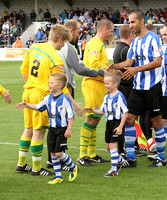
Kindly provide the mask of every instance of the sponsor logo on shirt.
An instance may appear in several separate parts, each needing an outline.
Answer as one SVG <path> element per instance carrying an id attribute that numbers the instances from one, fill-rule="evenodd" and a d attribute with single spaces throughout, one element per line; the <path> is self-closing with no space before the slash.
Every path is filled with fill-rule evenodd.
<path id="1" fill-rule="evenodd" d="M 162 51 L 162 47 L 161 47 L 157 50 L 155 51 L 157 52 L 161 52 Z"/>
<path id="2" fill-rule="evenodd" d="M 120 105 L 118 103 L 114 103 L 113 105 L 114 109 L 119 109 Z"/>
<path id="3" fill-rule="evenodd" d="M 99 52 L 98 51 L 94 51 L 89 53 L 90 55 L 95 54 L 99 55 Z"/>
<path id="4" fill-rule="evenodd" d="M 64 69 L 64 66 L 62 65 L 57 65 L 57 69 L 58 68 L 62 70 Z"/>
<path id="5" fill-rule="evenodd" d="M 142 61 L 146 60 L 146 57 L 143 55 L 137 55 L 136 58 L 138 60 L 142 60 Z"/>
<path id="6" fill-rule="evenodd" d="M 65 107 L 61 105 L 59 106 L 58 106 L 57 110 L 61 113 L 65 112 Z"/>

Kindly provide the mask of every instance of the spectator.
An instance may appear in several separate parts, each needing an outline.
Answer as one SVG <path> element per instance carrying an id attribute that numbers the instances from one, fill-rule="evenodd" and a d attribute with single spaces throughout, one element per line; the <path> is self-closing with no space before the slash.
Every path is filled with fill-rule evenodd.
<path id="1" fill-rule="evenodd" d="M 121 12 L 121 24 L 123 24 L 124 20 L 125 16 L 126 18 L 127 12 L 126 7 L 124 5 L 123 8 Z"/>
<path id="2" fill-rule="evenodd" d="M 86 46 L 87 42 L 85 37 L 81 44 L 81 48 L 82 54 L 81 60 L 83 60 L 83 57 Z"/>
<path id="3" fill-rule="evenodd" d="M 167 18 L 167 8 L 164 8 L 163 15 L 166 20 Z"/>
<path id="4" fill-rule="evenodd" d="M 52 24 L 53 22 L 55 25 L 57 21 L 57 17 L 56 19 L 54 14 L 53 14 L 50 20 Z"/>
<path id="5" fill-rule="evenodd" d="M 68 13 L 68 17 L 69 19 L 73 19 L 74 13 L 72 9 L 70 9 Z"/>
<path id="6" fill-rule="evenodd" d="M 2 26 L 2 30 L 7 29 L 9 29 L 9 24 L 6 24 L 6 21 L 5 21 Z"/>
<path id="7" fill-rule="evenodd" d="M 17 15 L 17 14 L 13 9 L 10 15 L 10 20 L 13 24 L 13 18 L 18 16 Z"/>
<path id="8" fill-rule="evenodd" d="M 80 12 L 79 20 L 83 23 L 85 19 L 85 17 L 84 17 L 82 12 Z"/>
<path id="9" fill-rule="evenodd" d="M 49 32 L 51 28 L 51 21 L 47 21 L 49 22 L 45 25 L 45 30 L 48 37 L 49 33 Z"/>
<path id="10" fill-rule="evenodd" d="M 150 15 L 149 20 L 148 19 L 147 24 L 153 24 L 154 21 L 152 17 L 154 16 Z"/>
<path id="11" fill-rule="evenodd" d="M 65 18 L 66 15 L 67 17 L 67 15 L 65 8 L 61 14 L 62 20 L 63 22 Z"/>
<path id="12" fill-rule="evenodd" d="M 66 14 L 64 21 L 63 19 L 63 23 L 67 22 L 69 19 L 67 15 Z"/>
<path id="13" fill-rule="evenodd" d="M 62 24 L 63 21 L 62 20 L 61 14 L 58 15 L 57 23 Z"/>
<path id="14" fill-rule="evenodd" d="M 20 20 L 20 24 L 22 25 L 22 29 L 26 28 L 25 27 L 25 15 L 23 11 L 24 10 L 20 10 L 20 12 L 18 14 L 18 20 Z"/>
<path id="15" fill-rule="evenodd" d="M 22 31 L 22 27 L 23 28 L 21 23 L 20 20 L 17 20 L 16 26 L 19 32 L 19 35 Z"/>
<path id="16" fill-rule="evenodd" d="M 90 14 L 89 13 L 87 20 L 87 21 L 89 25 L 90 28 L 91 22 L 93 22 L 93 20 Z"/>
<path id="17" fill-rule="evenodd" d="M 145 16 L 145 20 L 146 24 L 147 24 L 150 17 L 150 15 L 148 11 Z"/>
<path id="18" fill-rule="evenodd" d="M 32 45 L 34 41 L 32 40 L 31 36 L 30 36 L 26 43 L 28 49 L 31 45 Z"/>
<path id="19" fill-rule="evenodd" d="M 16 37 L 16 41 L 14 43 L 14 48 L 22 48 L 23 43 L 22 42 L 20 38 L 18 37 Z"/>
<path id="20" fill-rule="evenodd" d="M 40 8 L 37 14 L 37 20 L 38 22 L 42 22 L 44 19 L 44 14 L 42 9 Z"/>
<path id="21" fill-rule="evenodd" d="M 36 37 L 35 37 L 37 41 L 41 41 L 43 39 L 44 35 L 43 30 L 42 32 L 40 28 L 39 27 L 37 34 L 36 32 Z"/>
<path id="22" fill-rule="evenodd" d="M 77 6 L 77 10 L 76 8 L 75 13 L 77 13 L 78 18 L 79 17 L 81 12 L 79 8 Z"/>
<path id="23" fill-rule="evenodd" d="M 89 14 L 89 13 L 88 9 L 85 9 L 84 15 L 85 19 L 87 19 Z"/>
<path id="24" fill-rule="evenodd" d="M 73 17 L 74 20 L 78 21 L 79 19 L 78 15 L 77 14 L 76 12 Z"/>
<path id="25" fill-rule="evenodd" d="M 46 9 L 46 13 L 45 11 L 44 16 L 45 21 L 50 21 L 51 17 L 51 12 L 50 14 L 49 9 Z"/>
<path id="26" fill-rule="evenodd" d="M 2 21 L 5 22 L 9 17 L 9 15 L 7 11 L 5 10 L 3 14 L 2 15 Z"/>
<path id="27" fill-rule="evenodd" d="M 86 35 L 86 40 L 89 41 L 92 37 L 92 36 L 89 31 L 88 31 Z"/>
<path id="28" fill-rule="evenodd" d="M 30 14 L 30 21 L 31 23 L 36 21 L 36 14 L 33 8 L 32 11 Z"/>

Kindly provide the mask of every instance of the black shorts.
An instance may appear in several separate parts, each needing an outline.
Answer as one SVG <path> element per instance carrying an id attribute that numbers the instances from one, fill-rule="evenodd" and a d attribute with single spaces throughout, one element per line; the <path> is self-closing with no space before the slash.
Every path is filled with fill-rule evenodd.
<path id="1" fill-rule="evenodd" d="M 50 148 L 50 152 L 53 153 L 55 153 L 65 151 L 66 148 L 67 150 L 67 138 L 64 137 L 64 134 L 67 128 L 68 127 L 56 128 L 51 127 L 49 128 L 48 137 L 48 144 Z"/>
<path id="2" fill-rule="evenodd" d="M 120 84 L 118 87 L 119 91 L 121 91 L 125 97 L 126 101 L 128 100 L 130 93 L 133 87 L 133 85 L 126 85 Z"/>
<path id="3" fill-rule="evenodd" d="M 136 115 L 145 115 L 148 110 L 151 118 L 161 115 L 162 107 L 162 89 L 160 81 L 158 84 L 157 84 L 149 90 L 135 90 L 133 89 L 130 94 L 129 98 L 127 102 L 127 106 L 129 110 L 129 113 Z"/>
<path id="4" fill-rule="evenodd" d="M 105 142 L 108 143 L 114 143 L 119 141 L 123 141 L 123 135 L 115 135 L 114 130 L 117 126 L 118 127 L 121 121 L 122 120 L 118 120 L 114 119 L 114 120 L 107 121 L 106 125 L 105 138 Z M 121 131 L 124 132 L 124 131 L 125 130 Z"/>
<path id="5" fill-rule="evenodd" d="M 167 96 L 163 96 L 162 99 L 162 119 L 167 119 Z"/>

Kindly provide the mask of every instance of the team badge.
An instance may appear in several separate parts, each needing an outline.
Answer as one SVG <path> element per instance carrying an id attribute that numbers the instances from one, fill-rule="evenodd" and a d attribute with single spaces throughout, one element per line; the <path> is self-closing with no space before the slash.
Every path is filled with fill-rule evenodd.
<path id="1" fill-rule="evenodd" d="M 65 112 L 65 107 L 61 105 L 56 109 L 61 113 Z"/>
<path id="2" fill-rule="evenodd" d="M 115 110 L 116 108 L 116 110 L 120 108 L 118 107 L 120 107 L 118 103 L 114 103 L 113 106 Z"/>

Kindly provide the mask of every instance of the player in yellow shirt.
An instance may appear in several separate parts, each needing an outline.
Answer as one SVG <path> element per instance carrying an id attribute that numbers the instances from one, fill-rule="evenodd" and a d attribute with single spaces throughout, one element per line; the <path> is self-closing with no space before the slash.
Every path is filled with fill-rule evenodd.
<path id="1" fill-rule="evenodd" d="M 63 61 L 55 50 L 59 50 L 63 47 L 66 40 L 71 40 L 71 35 L 69 31 L 65 26 L 57 24 L 51 30 L 49 35 L 49 39 L 48 43 L 43 43 L 32 45 L 30 49 L 27 52 L 24 60 L 21 66 L 21 73 L 25 82 L 23 95 L 22 100 L 32 104 L 38 104 L 49 92 L 48 82 L 51 73 L 58 73 L 63 72 L 64 65 Z M 18 164 L 16 170 L 18 172 L 30 172 L 34 175 L 42 175 L 42 176 L 55 174 L 41 167 L 42 154 L 43 150 L 43 139 L 45 132 L 45 128 L 48 127 L 48 122 L 47 111 L 41 112 L 25 108 L 24 111 L 24 117 L 25 129 L 22 136 L 21 135 L 19 150 L 19 159 Z M 32 169 L 26 162 L 26 158 L 31 143 L 32 161 Z M 65 86 L 62 91 L 71 99 L 71 95 Z M 77 107 L 76 102 L 72 99 L 74 104 L 74 108 Z"/>
<path id="2" fill-rule="evenodd" d="M 111 37 L 114 30 L 114 26 L 112 22 L 106 19 L 99 20 L 97 27 L 97 34 L 87 43 L 86 48 L 84 54 L 84 58 L 83 62 L 84 62 L 86 66 L 90 68 L 105 69 L 109 66 L 108 59 L 104 43 L 106 41 Z M 102 117 L 92 113 L 86 113 L 86 120 L 81 129 L 80 136 L 80 155 L 78 159 L 77 158 L 77 163 L 84 166 L 93 166 L 92 162 L 106 162 L 107 160 L 101 158 L 100 156 L 96 155 L 95 148 L 96 150 L 96 128 L 101 118 Z M 82 83 L 82 90 L 85 101 L 85 107 L 91 107 L 95 109 L 100 109 L 104 97 L 107 92 L 104 84 L 104 80 L 102 76 L 98 76 L 96 77 L 85 77 Z"/>
<path id="3" fill-rule="evenodd" d="M 10 104 L 12 101 L 12 99 L 10 95 L 8 90 L 6 90 L 1 84 L 0 87 L 0 95 L 2 95 L 6 102 Z"/>

